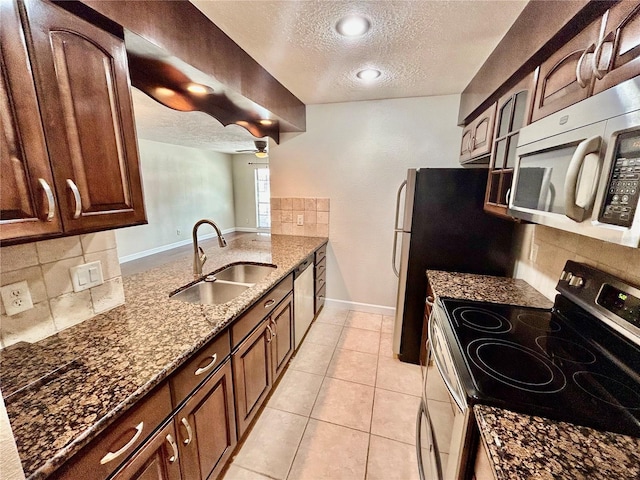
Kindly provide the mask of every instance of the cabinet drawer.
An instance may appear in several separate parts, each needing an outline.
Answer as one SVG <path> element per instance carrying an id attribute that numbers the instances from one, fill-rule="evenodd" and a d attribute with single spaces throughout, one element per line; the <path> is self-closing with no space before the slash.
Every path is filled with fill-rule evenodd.
<path id="1" fill-rule="evenodd" d="M 325 302 L 326 292 L 326 285 L 325 285 L 316 293 L 315 300 L 315 314 L 317 314 L 323 306 Z"/>
<path id="2" fill-rule="evenodd" d="M 239 318 L 231 327 L 231 339 L 233 348 L 237 347 L 241 342 L 264 318 L 268 316 L 293 288 L 293 274 L 291 274 L 283 280 L 257 301 L 258 302 Z"/>
<path id="3" fill-rule="evenodd" d="M 327 244 L 325 244 L 319 248 L 315 253 L 315 263 L 316 265 L 320 263 L 320 261 L 326 257 Z"/>
<path id="4" fill-rule="evenodd" d="M 171 377 L 170 382 L 172 398 L 174 407 L 176 407 L 192 393 L 200 383 L 202 383 L 217 367 L 223 363 L 230 353 L 230 337 L 228 329 L 199 351 Z"/>
<path id="5" fill-rule="evenodd" d="M 170 414 L 172 410 L 169 383 L 165 383 L 137 404 L 109 427 L 54 474 L 54 478 L 74 480 L 83 478 L 100 479 L 106 478 L 138 448 Z"/>
<path id="6" fill-rule="evenodd" d="M 321 289 L 324 289 L 326 284 L 326 272 L 324 269 L 320 275 L 316 274 L 315 283 L 315 293 L 319 293 Z"/>
<path id="7" fill-rule="evenodd" d="M 315 269 L 315 274 L 316 278 L 317 278 L 325 272 L 326 268 L 326 257 L 319 262 L 316 262 Z"/>

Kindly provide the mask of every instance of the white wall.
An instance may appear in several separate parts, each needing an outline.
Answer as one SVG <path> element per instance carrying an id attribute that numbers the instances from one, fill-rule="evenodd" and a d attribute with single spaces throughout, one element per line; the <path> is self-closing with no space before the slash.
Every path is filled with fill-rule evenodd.
<path id="1" fill-rule="evenodd" d="M 255 188 L 255 165 L 249 165 L 249 162 L 256 162 L 265 163 L 265 160 L 257 159 L 253 154 L 249 155 L 240 154 L 232 156 L 234 197 L 235 215 L 235 225 L 237 229 L 257 229 Z"/>
<path id="2" fill-rule="evenodd" d="M 273 197 L 330 197 L 331 207 L 327 275 L 327 298 L 394 308 L 397 282 L 390 266 L 396 190 L 406 176 L 406 169 L 414 167 L 458 167 L 458 146 L 462 130 L 456 126 L 459 103 L 459 95 L 354 102 L 307 106 L 307 132 L 300 134 L 283 135 L 281 144 L 270 147 L 271 193 Z"/>
<path id="3" fill-rule="evenodd" d="M 222 230 L 235 228 L 232 168 L 232 156 L 228 154 L 155 142 L 147 140 L 138 139 L 145 201 L 148 224 L 116 230 L 117 247 L 120 258 L 126 257 L 182 241 L 190 241 L 192 228 L 196 221 L 202 218 L 213 219 Z M 202 227 L 200 234 L 211 233 L 208 227 Z"/>

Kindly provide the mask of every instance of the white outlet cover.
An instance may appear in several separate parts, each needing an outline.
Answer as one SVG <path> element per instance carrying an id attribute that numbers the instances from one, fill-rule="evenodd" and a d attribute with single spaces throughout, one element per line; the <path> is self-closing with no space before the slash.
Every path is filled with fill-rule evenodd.
<path id="1" fill-rule="evenodd" d="M 96 261 L 74 267 L 69 269 L 73 285 L 74 292 L 78 292 L 100 285 L 104 283 L 103 275 L 100 261 Z"/>
<path id="2" fill-rule="evenodd" d="M 33 304 L 27 281 L 23 281 L 1 287 L 0 288 L 0 293 L 7 315 L 11 316 L 33 308 Z"/>
<path id="3" fill-rule="evenodd" d="M 297 215 L 297 225 L 299 226 L 303 226 L 304 224 L 304 215 Z"/>

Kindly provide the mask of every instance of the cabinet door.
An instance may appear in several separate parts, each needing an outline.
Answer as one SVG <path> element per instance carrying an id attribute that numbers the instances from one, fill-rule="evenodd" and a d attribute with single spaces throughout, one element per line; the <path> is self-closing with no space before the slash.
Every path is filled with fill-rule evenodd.
<path id="1" fill-rule="evenodd" d="M 491 144 L 493 137 L 493 131 L 496 108 L 495 104 L 491 106 L 476 119 L 473 123 L 473 136 L 472 143 L 471 158 L 476 158 L 491 153 Z"/>
<path id="2" fill-rule="evenodd" d="M 13 1 L 0 2 L 0 15 L 2 22 L 0 33 L 0 119 L 2 126 L 2 135 L 0 139 L 0 168 L 2 179 L 2 193 L 0 197 L 0 240 L 4 241 L 61 232 L 62 226 L 57 208 L 53 181 L 35 90 L 18 11 Z"/>
<path id="3" fill-rule="evenodd" d="M 294 349 L 293 320 L 293 296 L 291 293 L 278 307 L 271 316 L 270 320 L 274 335 L 271 342 L 272 348 L 272 367 L 274 378 L 274 382 L 281 374 L 292 354 Z"/>
<path id="4" fill-rule="evenodd" d="M 149 439 L 145 444 L 122 468 L 113 478 L 115 480 L 178 480 L 182 478 L 180 471 L 179 453 L 176 438 L 176 434 L 173 423 L 169 422 L 168 424 Z"/>
<path id="5" fill-rule="evenodd" d="M 601 19 L 597 19 L 553 54 L 544 62 L 540 65 L 539 76 L 532 116 L 532 122 L 537 120 L 578 102 L 588 97 L 592 92 L 594 79 L 592 65 L 594 52 L 598 41 Z"/>
<path id="6" fill-rule="evenodd" d="M 474 124 L 472 123 L 463 129 L 460 150 L 459 159 L 460 163 L 464 163 L 470 159 L 471 157 L 473 133 Z"/>
<path id="7" fill-rule="evenodd" d="M 267 327 L 271 328 L 268 321 L 264 321 L 238 348 L 232 356 L 233 378 L 235 394 L 237 431 L 238 437 L 241 437 L 270 391 L 273 381 L 271 363 L 271 347 L 272 335 Z"/>
<path id="8" fill-rule="evenodd" d="M 66 232 L 75 233 L 145 223 L 136 139 L 129 85 L 127 58 L 123 40 L 75 16 L 51 3 L 34 0 L 25 0 L 26 19 L 30 28 L 30 55 L 42 112 L 49 153 L 54 170 L 55 184 L 63 214 L 62 221 Z"/>
<path id="9" fill-rule="evenodd" d="M 213 478 L 221 471 L 232 452 L 237 442 L 231 367 L 232 362 L 228 361 L 200 387 L 194 395 L 175 416 L 175 423 L 178 434 L 178 441 L 180 446 L 181 464 L 183 478 L 191 480 Z"/>
<path id="10" fill-rule="evenodd" d="M 597 47 L 593 60 L 596 79 L 594 87 L 595 94 L 640 74 L 640 6 L 637 2 L 625 1 L 618 4 L 611 8 L 606 16 L 606 25 L 603 38 Z"/>

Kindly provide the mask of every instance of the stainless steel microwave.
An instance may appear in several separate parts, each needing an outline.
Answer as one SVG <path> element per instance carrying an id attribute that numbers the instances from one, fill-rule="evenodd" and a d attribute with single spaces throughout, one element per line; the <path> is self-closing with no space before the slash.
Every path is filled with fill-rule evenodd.
<path id="1" fill-rule="evenodd" d="M 640 246 L 640 215 L 638 211 L 640 192 L 640 77 L 636 77 L 520 129 L 512 189 L 509 196 L 509 213 L 514 217 L 595 238 L 632 247 Z"/>

